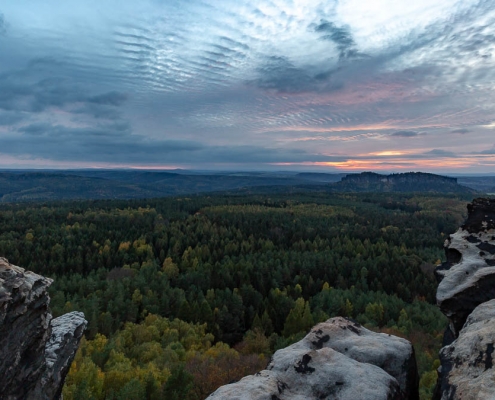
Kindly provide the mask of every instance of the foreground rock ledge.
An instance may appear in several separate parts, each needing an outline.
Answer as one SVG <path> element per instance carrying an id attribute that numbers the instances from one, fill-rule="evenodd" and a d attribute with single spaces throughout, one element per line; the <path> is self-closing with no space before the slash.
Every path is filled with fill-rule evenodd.
<path id="1" fill-rule="evenodd" d="M 49 308 L 49 298 L 47 290 L 52 280 L 10 264 L 6 259 L 0 257 L 0 382 L 2 400 L 15 400 L 19 399 L 48 400 L 59 398 L 65 378 L 78 347 L 87 323 L 82 313 L 74 311 L 53 320 Z"/>
<path id="2" fill-rule="evenodd" d="M 354 400 L 358 399 L 377 400 L 418 400 L 418 379 L 414 351 L 412 345 L 406 340 L 390 335 L 372 332 L 358 324 L 345 318 L 337 317 L 315 326 L 307 336 L 297 343 L 276 352 L 267 368 L 255 375 L 246 377 L 235 383 L 223 386 L 209 396 L 208 400 L 230 399 L 235 400 L 311 400 L 331 398 L 337 400 Z"/>
<path id="3" fill-rule="evenodd" d="M 493 363 L 495 336 L 495 299 L 478 306 L 469 316 L 457 339 L 450 345 L 441 349 L 440 356 L 442 367 L 439 373 L 439 383 L 437 388 L 438 392 L 435 398 L 443 400 L 458 399 L 472 400 L 477 399 L 495 399 L 495 373 L 493 369 Z"/>

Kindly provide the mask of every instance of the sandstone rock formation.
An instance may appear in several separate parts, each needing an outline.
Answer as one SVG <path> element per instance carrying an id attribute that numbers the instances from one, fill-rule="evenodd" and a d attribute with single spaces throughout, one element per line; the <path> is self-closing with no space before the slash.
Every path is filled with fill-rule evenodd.
<path id="1" fill-rule="evenodd" d="M 409 341 L 385 334 L 375 333 L 348 319 L 337 317 L 315 326 L 307 336 L 297 343 L 276 352 L 266 370 L 229 385 L 225 385 L 209 396 L 208 400 L 228 399 L 249 400 L 280 400 L 319 399 L 330 398 L 338 400 L 349 399 L 364 399 L 411 400 L 418 399 L 418 379 L 414 351 Z"/>
<path id="2" fill-rule="evenodd" d="M 437 277 L 440 281 L 437 292 L 437 302 L 441 310 L 451 321 L 450 327 L 453 337 L 457 336 L 468 316 L 478 305 L 495 297 L 495 200 L 483 199 L 476 199 L 468 207 L 468 218 L 463 226 L 447 240 L 445 245 L 446 249 L 447 261 L 436 271 Z"/>
<path id="3" fill-rule="evenodd" d="M 67 374 L 78 347 L 87 323 L 82 312 L 72 312 L 53 319 L 50 324 L 51 330 L 51 335 L 45 347 L 46 369 L 39 383 L 38 392 L 43 394 L 46 399 L 56 399 L 60 397 L 65 377 Z"/>
<path id="4" fill-rule="evenodd" d="M 40 400 L 57 399 L 60 395 L 63 383 L 87 323 L 82 313 L 75 312 L 53 319 L 49 309 L 49 298 L 47 290 L 52 280 L 10 264 L 6 259 L 0 258 L 0 384 L 2 399 L 8 400 L 21 399 L 33 399 Z"/>
<path id="5" fill-rule="evenodd" d="M 473 400 L 478 399 L 495 399 L 495 372 L 493 368 L 493 357 L 495 338 L 495 299 L 478 306 L 469 316 L 457 339 L 450 345 L 441 349 L 440 356 L 442 366 L 440 372 L 437 398 L 444 400 L 453 399 Z"/>
<path id="6" fill-rule="evenodd" d="M 445 346 L 440 353 L 441 366 L 438 371 L 439 375 L 434 400 L 479 399 L 495 399 L 495 372 L 492 359 L 495 337 L 495 200 L 487 199 L 475 199 L 468 207 L 468 217 L 464 225 L 445 242 L 447 261 L 437 269 L 436 274 L 440 282 L 437 291 L 437 302 L 441 310 L 451 320 L 444 339 Z"/>

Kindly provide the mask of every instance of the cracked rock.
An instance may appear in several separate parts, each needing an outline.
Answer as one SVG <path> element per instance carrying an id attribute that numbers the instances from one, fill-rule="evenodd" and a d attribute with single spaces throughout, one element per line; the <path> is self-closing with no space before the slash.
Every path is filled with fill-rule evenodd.
<path id="1" fill-rule="evenodd" d="M 209 396 L 208 400 L 228 399 L 237 400 L 314 400 L 319 399 L 352 400 L 359 399 L 380 400 L 418 400 L 418 381 L 414 351 L 410 343 L 406 340 L 385 334 L 375 333 L 348 319 L 337 317 L 315 326 L 304 339 L 275 353 L 267 369 L 255 375 L 246 377 L 235 383 L 223 386 Z"/>
<path id="2" fill-rule="evenodd" d="M 48 287 L 52 284 L 52 280 L 11 264 L 4 258 L 0 258 L 0 384 L 2 400 L 32 399 L 41 400 L 58 399 L 67 373 L 74 356 L 87 323 L 82 313 L 75 312 L 53 319 L 49 309 Z"/>

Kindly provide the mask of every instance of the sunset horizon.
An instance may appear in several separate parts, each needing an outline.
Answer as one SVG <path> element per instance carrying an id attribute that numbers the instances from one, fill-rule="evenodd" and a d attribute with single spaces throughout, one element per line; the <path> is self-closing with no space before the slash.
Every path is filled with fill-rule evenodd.
<path id="1" fill-rule="evenodd" d="M 330 2 L 289 0 L 241 2 L 196 0 L 187 3 L 154 1 L 130 2 L 40 2 L 32 1 L 4 3 L 0 8 L 0 169 L 132 168 L 214 170 L 312 170 L 324 172 L 355 171 L 420 171 L 436 173 L 495 173 L 495 105 L 493 98 L 495 75 L 495 8 L 486 1 L 419 1 L 412 4 L 383 0 L 364 4 L 356 0 Z"/>

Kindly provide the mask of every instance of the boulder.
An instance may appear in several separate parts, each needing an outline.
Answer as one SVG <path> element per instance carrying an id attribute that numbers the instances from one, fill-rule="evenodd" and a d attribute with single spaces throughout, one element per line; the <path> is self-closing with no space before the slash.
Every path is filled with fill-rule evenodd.
<path id="1" fill-rule="evenodd" d="M 402 391 L 406 394 L 406 399 L 415 399 L 419 398 L 418 387 L 419 381 L 414 350 L 410 342 L 404 339 L 391 335 L 370 331 L 359 324 L 343 317 L 336 317 L 315 326 L 305 338 L 290 346 L 275 353 L 267 369 L 271 369 L 273 365 L 281 365 L 282 361 L 293 349 L 316 350 L 323 348 L 330 348 L 358 362 L 372 364 L 382 369 L 397 380 Z"/>
<path id="2" fill-rule="evenodd" d="M 48 288 L 52 280 L 10 264 L 5 258 L 0 258 L 0 388 L 2 388 L 2 399 L 8 400 L 21 399 L 55 399 L 59 397 L 63 383 L 87 323 L 82 313 L 71 313 L 52 320 L 49 308 Z"/>
<path id="3" fill-rule="evenodd" d="M 337 400 L 353 400 L 361 398 L 369 400 L 395 400 L 404 399 L 397 381 L 383 370 L 373 365 L 355 361 L 336 351 L 329 348 L 323 348 L 318 350 L 307 351 L 294 349 L 287 353 L 284 358 L 285 364 L 272 366 L 273 370 L 265 370 L 255 375 L 246 377 L 235 383 L 223 386 L 209 396 L 208 400 L 226 399 L 236 400 L 313 400 L 330 398 Z"/>
<path id="4" fill-rule="evenodd" d="M 283 400 L 332 398 L 337 400 L 362 398 L 371 399 L 400 399 L 415 400 L 419 398 L 418 389 L 418 378 L 413 347 L 408 341 L 391 335 L 375 333 L 348 319 L 337 317 L 315 326 L 304 339 L 275 353 L 266 370 L 254 375 L 244 378 L 238 382 L 221 387 L 208 398 L 209 400 L 226 399 L 252 400 L 259 399 Z"/>

